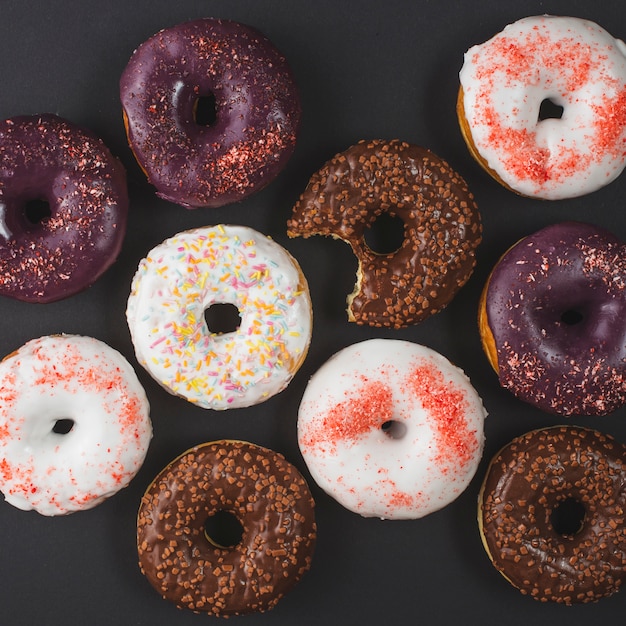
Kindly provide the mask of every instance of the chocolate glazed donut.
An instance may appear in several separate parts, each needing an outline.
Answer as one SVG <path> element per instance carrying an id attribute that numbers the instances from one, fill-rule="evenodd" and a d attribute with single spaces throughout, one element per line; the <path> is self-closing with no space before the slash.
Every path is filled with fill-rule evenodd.
<path id="1" fill-rule="evenodd" d="M 617 591 L 626 575 L 626 447 L 609 436 L 590 429 L 560 426 L 530 432 L 514 439 L 493 458 L 486 474 L 479 499 L 479 526 L 485 548 L 495 567 L 521 592 L 541 601 L 550 601 L 568 604 L 596 601 Z"/>
<path id="2" fill-rule="evenodd" d="M 267 38 L 253 28 L 231 21 L 207 18 L 189 22 L 160 31 L 145 42 L 135 51 L 121 77 L 120 92 L 129 143 L 140 165 L 160 197 L 190 208 L 205 206 L 215 207 L 240 200 L 270 183 L 285 166 L 294 149 L 301 114 L 300 99 L 291 71 L 284 57 Z M 198 114 L 198 103 L 205 103 L 199 110 L 207 109 L 203 120 Z"/>
<path id="3" fill-rule="evenodd" d="M 24 301 L 45 303 L 62 299 L 75 294 L 89 286 L 106 271 L 118 256 L 126 230 L 128 199 L 125 170 L 101 140 L 90 131 L 52 114 L 16 117 L 0 122 L 0 278 L 0 294 Z"/>
<path id="4" fill-rule="evenodd" d="M 138 516 L 137 533 L 140 567 L 154 588 L 166 599 L 194 611 L 224 616 L 266 611 L 274 607 L 281 597 L 293 587 L 310 567 L 316 539 L 314 503 L 306 482 L 296 468 L 277 453 L 246 442 L 226 440 L 204 444 L 191 449 L 169 464 L 156 478 L 143 497 Z M 213 536 L 207 532 L 206 522 L 222 512 L 233 516 L 240 525 L 240 538 L 233 540 L 233 533 L 227 533 L 229 541 Z"/>
<path id="5" fill-rule="evenodd" d="M 520 398 L 548 412 L 564 415 L 605 415 L 626 403 L 626 245 L 606 230 L 584 223 L 564 222 L 549 226 L 523 239 L 505 253 L 492 272 L 483 292 L 479 320 L 483 344 L 502 385 Z"/>
<path id="6" fill-rule="evenodd" d="M 350 245 L 358 261 L 357 280 L 353 293 L 348 296 L 348 320 L 361 324 L 399 328 L 417 323 L 444 308 L 469 278 L 475 265 L 474 252 L 481 240 L 481 221 L 475 202 L 464 180 L 444 161 L 426 149 L 397 140 L 362 141 L 334 157 L 312 176 L 305 190 L 293 209 L 287 232 L 290 237 L 324 235 L 342 239 Z M 383 214 L 397 217 L 403 224 L 404 238 L 398 249 L 387 254 L 380 254 L 370 248 L 365 240 L 367 229 Z"/>

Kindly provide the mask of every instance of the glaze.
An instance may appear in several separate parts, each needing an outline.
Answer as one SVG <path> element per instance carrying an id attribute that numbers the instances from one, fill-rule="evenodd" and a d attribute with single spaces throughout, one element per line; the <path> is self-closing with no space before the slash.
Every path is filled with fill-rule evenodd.
<path id="1" fill-rule="evenodd" d="M 596 190 L 614 180 L 622 171 L 626 163 L 626 44 L 612 36 L 595 23 L 577 18 L 542 15 L 524 18 L 510 25 L 487 42 L 470 48 L 466 53 L 460 74 L 459 115 L 463 132 L 471 151 L 496 178 L 512 189 L 524 195 L 554 200 L 579 196 Z M 563 108 L 561 118 L 540 119 L 540 108 L 545 99 Z"/>
<path id="2" fill-rule="evenodd" d="M 297 469 L 276 452 L 242 441 L 219 441 L 196 446 L 173 461 L 155 478 L 142 499 L 137 522 L 137 542 L 141 569 L 155 589 L 165 598 L 184 608 L 224 616 L 266 611 L 274 607 L 310 568 L 316 541 L 314 502 L 306 483 Z M 205 524 L 207 518 L 221 511 L 228 511 L 240 521 L 243 531 L 240 541 L 233 546 L 217 546 L 206 533 Z"/>
<path id="3" fill-rule="evenodd" d="M 307 466 L 317 484 L 346 508 L 363 516 L 390 519 L 410 519 L 422 517 L 449 504 L 467 487 L 477 468 L 483 449 L 483 421 L 486 414 L 481 401 L 465 374 L 441 355 L 423 346 L 400 340 L 374 339 L 348 346 L 336 354 L 313 375 L 303 395 L 298 414 L 298 442 Z"/>
<path id="4" fill-rule="evenodd" d="M 72 335 L 54 335 L 31 340 L 0 362 L 0 488 L 7 502 L 20 509 L 33 509 L 44 515 L 60 515 L 91 508 L 129 484 L 143 463 L 152 434 L 148 401 L 136 374 L 122 355 L 102 342 L 92 338 Z"/>
<path id="5" fill-rule="evenodd" d="M 479 523 L 485 547 L 496 568 L 521 592 L 541 601 L 550 601 L 568 604 L 596 601 L 613 593 L 620 588 L 626 572 L 626 448 L 610 436 L 585 428 L 560 426 L 534 431 L 515 438 L 494 457 L 485 477 L 479 500 Z M 559 526 L 559 510 L 572 502 L 582 507 L 579 514 L 570 513 L 571 519 L 563 527 Z"/>
<path id="6" fill-rule="evenodd" d="M 138 360 L 165 389 L 204 408 L 221 409 L 245 407 L 265 400 L 283 390 L 291 380 L 306 356 L 312 332 L 312 309 L 307 283 L 295 260 L 283 247 L 247 226 L 219 225 L 182 232 L 157 245 L 140 263 L 132 284 L 127 306 L 127 320 Z M 236 306 L 240 315 L 240 325 L 233 332 L 215 333 L 208 328 L 204 314 L 212 305 L 225 303 Z"/>
<path id="7" fill-rule="evenodd" d="M 626 246 L 611 233 L 590 224 L 575 222 L 564 222 L 549 226 L 523 239 L 504 254 L 494 269 L 486 285 L 482 301 L 486 324 L 482 324 L 484 343 L 492 345 L 492 360 L 502 385 L 520 398 L 546 411 L 563 415 L 605 415 L 626 403 L 626 282 Z"/>
<path id="8" fill-rule="evenodd" d="M 160 31 L 138 47 L 121 76 L 120 91 L 129 143 L 140 165 L 160 197 L 187 207 L 218 206 L 241 200 L 271 182 L 285 166 L 295 147 L 301 112 L 299 95 L 290 69 L 284 57 L 266 37 L 251 27 L 231 21 L 207 18 L 192 21 Z M 196 111 L 200 98 L 215 99 L 215 121 L 207 125 L 197 122 Z"/>
<path id="9" fill-rule="evenodd" d="M 52 114 L 20 116 L 0 122 L 0 274 L 0 294 L 25 301 L 47 303 L 71 296 L 83 290 L 97 280 L 115 261 L 121 248 L 126 229 L 128 202 L 125 172 L 120 162 L 113 157 L 102 141 L 90 131 Z M 42 216 L 29 216 L 27 203 L 39 200 L 43 206 Z"/>
<path id="10" fill-rule="evenodd" d="M 464 180 L 442 160 L 428 150 L 396 140 L 388 141 L 375 140 L 360 142 L 334 157 L 312 176 L 305 190 L 293 209 L 287 232 L 290 237 L 324 235 L 342 239 L 350 245 L 358 261 L 357 280 L 353 293 L 348 296 L 348 320 L 361 324 L 398 328 L 417 323 L 445 307 L 469 278 L 475 265 L 474 252 L 481 240 L 481 221 L 475 202 Z M 399 249 L 387 254 L 380 254 L 370 249 L 365 240 L 365 232 L 383 212 L 400 218 L 404 226 L 404 239 Z"/>

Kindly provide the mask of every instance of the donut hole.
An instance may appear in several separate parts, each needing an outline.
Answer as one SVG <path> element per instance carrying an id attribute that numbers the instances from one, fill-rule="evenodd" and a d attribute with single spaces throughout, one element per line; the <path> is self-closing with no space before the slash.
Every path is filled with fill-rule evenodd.
<path id="1" fill-rule="evenodd" d="M 242 538 L 244 530 L 242 525 L 238 518 L 233 512 L 226 510 L 217 510 L 206 519 L 204 525 L 204 531 L 206 539 L 213 545 L 219 548 L 232 548 L 239 544 Z"/>
<path id="2" fill-rule="evenodd" d="M 562 323 L 568 326 L 572 326 L 578 324 L 583 321 L 584 317 L 583 313 L 578 310 L 574 309 L 568 309 L 561 314 L 560 319 Z"/>
<path id="3" fill-rule="evenodd" d="M 65 435 L 71 432 L 75 424 L 74 420 L 70 418 L 60 418 L 55 421 L 52 428 L 53 433 L 61 435 Z"/>
<path id="4" fill-rule="evenodd" d="M 209 127 L 214 125 L 217 119 L 217 108 L 216 97 L 212 92 L 208 94 L 199 96 L 195 101 L 193 110 L 194 120 L 197 125 L 202 126 Z"/>
<path id="5" fill-rule="evenodd" d="M 561 119 L 563 115 L 564 108 L 556 103 L 552 100 L 546 97 L 541 103 L 539 108 L 538 121 L 540 122 L 547 119 Z"/>
<path id="6" fill-rule="evenodd" d="M 36 226 L 43 222 L 47 219 L 51 217 L 52 213 L 50 204 L 45 198 L 36 198 L 25 201 L 23 209 L 23 214 L 28 224 L 32 226 Z"/>
<path id="7" fill-rule="evenodd" d="M 381 429 L 385 435 L 391 439 L 397 440 L 402 439 L 406 435 L 407 429 L 406 424 L 403 422 L 395 420 L 389 420 L 382 423 Z"/>
<path id="8" fill-rule="evenodd" d="M 364 236 L 365 243 L 372 252 L 379 255 L 387 255 L 392 254 L 398 251 L 402 245 L 405 238 L 405 226 L 403 220 L 396 215 L 388 212 L 383 212 L 371 223 L 365 231 Z"/>
<path id="9" fill-rule="evenodd" d="M 578 500 L 572 497 L 568 497 L 557 504 L 552 511 L 550 518 L 550 522 L 555 532 L 565 537 L 572 537 L 580 531 L 584 523 L 586 512 L 585 506 Z"/>
<path id="10" fill-rule="evenodd" d="M 241 320 L 240 312 L 237 306 L 229 303 L 214 303 L 205 310 L 204 315 L 206 324 L 210 332 L 216 334 L 225 334 L 235 332 L 240 328 Z"/>

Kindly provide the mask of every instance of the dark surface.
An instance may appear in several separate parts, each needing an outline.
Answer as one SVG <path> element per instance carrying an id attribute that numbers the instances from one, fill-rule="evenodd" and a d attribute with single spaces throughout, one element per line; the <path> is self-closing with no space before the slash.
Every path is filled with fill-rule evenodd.
<path id="1" fill-rule="evenodd" d="M 167 394 L 142 371 L 138 371 L 151 401 L 155 436 L 144 467 L 128 488 L 97 508 L 62 518 L 46 518 L 0 503 L 0 621 L 4 624 L 172 625 L 199 624 L 214 619 L 185 612 L 160 599 L 138 570 L 135 543 L 135 518 L 141 494 L 162 467 L 193 444 L 224 437 L 248 440 L 280 451 L 307 475 L 296 442 L 296 411 L 308 378 L 332 353 L 353 342 L 373 337 L 401 338 L 423 343 L 447 356 L 468 373 L 488 408 L 486 456 L 473 483 L 452 505 L 422 520 L 397 522 L 364 519 L 343 509 L 312 484 L 320 536 L 312 569 L 272 612 L 230 620 L 256 624 L 371 624 L 386 623 L 577 624 L 618 622 L 623 619 L 626 590 L 597 604 L 571 607 L 541 604 L 519 594 L 489 563 L 479 539 L 476 521 L 476 495 L 489 458 L 516 434 L 565 421 L 527 406 L 500 387 L 481 350 L 475 319 L 481 287 L 498 256 L 519 238 L 551 223 L 567 219 L 589 220 L 626 239 L 623 199 L 626 176 L 590 196 L 568 201 L 546 202 L 520 198 L 498 186 L 471 160 L 454 118 L 458 76 L 464 51 L 520 17 L 545 12 L 585 17 L 600 23 L 617 36 L 626 37 L 626 12 L 621 1 L 518 2 L 485 4 L 447 0 L 366 2 L 152 1 L 96 3 L 92 0 L 67 0 L 62 3 L 4 1 L 0 23 L 1 117 L 52 111 L 97 132 L 127 167 L 131 205 L 128 233 L 118 262 L 88 291 L 55 304 L 37 305 L 1 299 L 0 352 L 5 355 L 32 337 L 54 332 L 81 333 L 99 338 L 122 352 L 136 366 L 124 314 L 131 279 L 141 257 L 153 246 L 182 229 L 223 222 L 247 224 L 273 237 L 297 257 L 309 280 L 315 311 L 313 340 L 309 356 L 291 385 L 282 393 L 257 407 L 221 413 L 202 410 Z M 265 33 L 289 59 L 302 91 L 303 118 L 299 143 L 285 171 L 266 189 L 238 205 L 192 211 L 157 199 L 126 146 L 118 89 L 119 77 L 135 47 L 161 28 L 204 15 L 244 21 Z M 475 274 L 446 310 L 416 326 L 400 331 L 360 328 L 345 321 L 345 296 L 352 290 L 356 263 L 347 245 L 329 239 L 287 240 L 285 220 L 311 174 L 329 158 L 362 138 L 398 138 L 425 146 L 450 162 L 466 179 L 476 197 L 485 226 Z M 596 427 L 626 442 L 626 408 L 604 418 L 578 418 L 568 423 Z"/>

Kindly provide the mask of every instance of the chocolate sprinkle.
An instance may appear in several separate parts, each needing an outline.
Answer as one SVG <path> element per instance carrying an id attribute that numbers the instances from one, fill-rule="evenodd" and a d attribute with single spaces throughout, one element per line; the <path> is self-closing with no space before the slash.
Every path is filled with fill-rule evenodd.
<path id="1" fill-rule="evenodd" d="M 498 453 L 491 462 L 483 484 L 479 504 L 479 520 L 486 549 L 496 568 L 521 592 L 541 601 L 551 601 L 568 604 L 596 601 L 618 590 L 626 574 L 626 447 L 609 436 L 590 429 L 560 426 L 530 432 L 515 439 Z M 585 510 L 580 531 L 564 534 L 558 531 L 551 522 L 555 509 L 570 498 L 578 502 Z"/>
<path id="2" fill-rule="evenodd" d="M 225 440 L 194 447 L 172 462 L 159 474 L 143 496 L 138 516 L 137 531 L 139 561 L 141 569 L 155 589 L 165 598 L 182 608 L 224 616 L 266 611 L 272 608 L 300 579 L 310 567 L 316 539 L 314 503 L 306 482 L 296 468 L 277 453 L 246 442 Z M 219 511 L 226 511 L 236 516 L 243 528 L 242 540 L 232 548 L 219 547 L 206 536 L 204 524 L 207 518 Z"/>
<path id="3" fill-rule="evenodd" d="M 337 237 L 349 243 L 359 263 L 355 290 L 348 298 L 348 319 L 369 326 L 401 328 L 421 321 L 444 308 L 469 278 L 475 265 L 474 252 L 481 240 L 481 221 L 475 202 L 464 180 L 448 164 L 426 149 L 395 140 L 362 141 L 334 157 L 312 176 L 304 192 L 294 207 L 288 226 L 289 237 L 319 235 Z M 398 250 L 388 254 L 377 254 L 365 244 L 365 231 L 384 212 L 401 219 L 404 224 L 404 240 Z"/>

